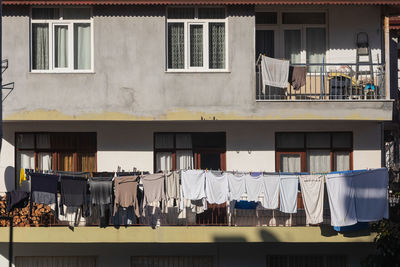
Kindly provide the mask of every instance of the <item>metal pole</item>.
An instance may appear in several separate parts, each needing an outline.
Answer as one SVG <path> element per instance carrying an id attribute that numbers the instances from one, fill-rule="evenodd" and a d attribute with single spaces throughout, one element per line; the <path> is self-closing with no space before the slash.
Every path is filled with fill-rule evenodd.
<path id="1" fill-rule="evenodd" d="M 0 0 L 0 60 L 1 64 L 3 64 L 2 57 L 2 0 Z M 0 153 L 1 151 L 2 140 L 3 134 L 3 126 L 2 109 L 3 109 L 2 104 L 2 100 L 0 103 Z M 3 70 L 1 67 L 0 78 L 0 95 L 2 98 L 2 76 Z"/>

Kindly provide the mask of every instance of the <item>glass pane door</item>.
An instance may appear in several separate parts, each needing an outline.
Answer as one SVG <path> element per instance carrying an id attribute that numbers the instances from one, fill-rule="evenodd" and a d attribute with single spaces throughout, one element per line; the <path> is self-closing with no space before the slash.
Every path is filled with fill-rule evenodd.
<path id="1" fill-rule="evenodd" d="M 286 29 L 288 30 L 284 30 L 284 49 L 285 53 L 284 55 L 285 59 L 290 60 L 290 63 L 301 63 L 301 30 L 299 29 Z"/>
<path id="2" fill-rule="evenodd" d="M 280 168 L 279 169 L 280 172 L 301 172 L 301 154 L 289 153 L 287 154 L 280 154 L 279 163 Z"/>
<path id="3" fill-rule="evenodd" d="M 205 170 L 205 169 L 212 170 L 221 170 L 221 154 L 218 152 L 201 152 L 200 155 L 200 169 Z"/>
<path id="4" fill-rule="evenodd" d="M 256 33 L 256 60 L 260 54 L 267 55 L 265 56 L 271 57 L 275 57 L 275 31 L 273 30 L 257 30 Z"/>

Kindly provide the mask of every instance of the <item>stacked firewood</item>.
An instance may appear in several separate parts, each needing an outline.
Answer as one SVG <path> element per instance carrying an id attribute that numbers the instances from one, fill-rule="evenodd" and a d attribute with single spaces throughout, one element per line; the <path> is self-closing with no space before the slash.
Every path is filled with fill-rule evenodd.
<path id="1" fill-rule="evenodd" d="M 6 209 L 6 196 L 2 196 L 0 199 L 0 216 L 13 217 L 13 226 L 29 227 L 32 226 L 49 225 L 55 223 L 55 218 L 54 213 L 49 206 L 43 204 L 39 204 L 33 203 L 32 210 L 32 216 L 29 216 L 29 210 L 30 204 L 23 208 L 16 208 L 12 211 L 8 213 Z M 5 227 L 10 225 L 10 222 L 7 220 L 0 220 L 0 227 Z"/>

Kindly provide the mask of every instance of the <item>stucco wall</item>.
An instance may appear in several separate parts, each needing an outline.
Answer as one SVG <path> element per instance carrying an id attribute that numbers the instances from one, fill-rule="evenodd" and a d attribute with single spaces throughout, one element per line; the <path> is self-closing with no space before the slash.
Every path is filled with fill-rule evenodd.
<path id="1" fill-rule="evenodd" d="M 114 171 L 119 166 L 126 170 L 130 170 L 134 167 L 146 171 L 153 172 L 153 132 L 208 132 L 221 131 L 226 132 L 227 151 L 226 160 L 228 170 L 249 171 L 275 171 L 275 132 L 282 131 L 352 131 L 354 142 L 353 164 L 354 169 L 374 168 L 380 167 L 381 161 L 381 152 L 380 147 L 381 131 L 380 124 L 371 122 L 245 122 L 208 122 L 180 122 L 170 123 L 164 122 L 152 123 L 148 122 L 134 123 L 121 122 L 107 123 L 84 122 L 80 123 L 55 122 L 29 123 L 5 123 L 4 136 L 0 158 L 0 192 L 14 189 L 14 140 L 15 132 L 34 131 L 86 131 L 97 132 L 98 151 L 97 155 L 98 171 Z"/>
<path id="2" fill-rule="evenodd" d="M 8 7 L 4 7 L 3 33 L 3 57 L 9 59 L 9 67 L 4 75 L 4 82 L 15 82 L 15 88 L 4 102 L 4 119 L 9 120 L 140 120 L 167 120 L 182 119 L 199 120 L 205 116 L 237 120 L 244 119 L 292 119 L 346 119 L 391 120 L 391 103 L 334 103 L 338 107 L 334 111 L 323 103 L 314 104 L 314 108 L 310 110 L 308 103 L 296 103 L 295 107 L 288 106 L 287 103 L 255 103 L 255 68 L 254 64 L 255 36 L 254 7 L 229 7 L 228 12 L 228 59 L 229 71 L 221 73 L 171 73 L 165 71 L 165 7 L 149 7 L 127 6 L 122 7 L 96 6 L 93 11 L 94 47 L 94 73 L 86 74 L 43 74 L 29 72 L 29 7 Z M 375 6 L 365 7 L 328 7 L 329 25 L 329 47 L 328 60 L 354 62 L 355 33 L 359 31 L 368 31 L 375 54 L 379 54 L 381 41 L 380 32 L 380 8 Z"/>

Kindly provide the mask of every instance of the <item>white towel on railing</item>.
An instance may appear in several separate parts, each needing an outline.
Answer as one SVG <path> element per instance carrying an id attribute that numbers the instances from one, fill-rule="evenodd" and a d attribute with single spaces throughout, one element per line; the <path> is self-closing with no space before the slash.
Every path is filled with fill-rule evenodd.
<path id="1" fill-rule="evenodd" d="M 261 65 L 263 88 L 262 90 L 265 94 L 265 86 L 271 86 L 283 88 L 287 88 L 288 83 L 289 71 L 289 61 L 276 59 L 264 56 L 262 56 Z"/>
<path id="2" fill-rule="evenodd" d="M 247 201 L 259 201 L 259 197 L 263 192 L 263 175 L 253 176 L 249 174 L 246 174 L 245 177 L 246 187 L 247 197 Z"/>
<path id="3" fill-rule="evenodd" d="M 211 204 L 222 204 L 228 201 L 228 197 L 229 191 L 227 173 L 223 172 L 211 171 L 207 171 L 206 174 L 206 195 L 207 201 Z"/>
<path id="4" fill-rule="evenodd" d="M 298 182 L 298 177 L 293 175 L 289 175 L 291 176 L 281 176 L 280 179 L 280 211 L 286 213 L 297 213 L 297 204 Z"/>
<path id="5" fill-rule="evenodd" d="M 238 174 L 228 173 L 229 196 L 230 200 L 240 200 L 242 195 L 246 193 L 246 186 L 245 175 L 243 174 Z"/>
<path id="6" fill-rule="evenodd" d="M 277 209 L 279 205 L 279 189 L 280 179 L 279 175 L 264 175 L 263 178 L 263 184 L 264 200 L 262 204 L 263 208 L 268 209 Z"/>
<path id="7" fill-rule="evenodd" d="M 324 192 L 324 176 L 320 175 L 303 175 L 305 176 L 300 176 L 300 180 L 301 190 L 306 216 L 306 224 L 317 224 L 323 222 L 323 214 Z"/>

